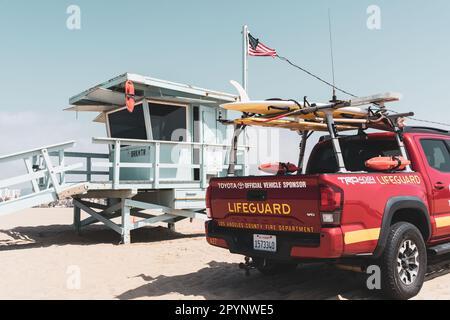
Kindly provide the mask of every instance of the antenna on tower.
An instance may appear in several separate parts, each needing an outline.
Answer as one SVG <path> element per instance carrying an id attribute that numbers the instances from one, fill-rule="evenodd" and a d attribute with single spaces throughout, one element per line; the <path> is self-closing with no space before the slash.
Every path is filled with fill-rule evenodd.
<path id="1" fill-rule="evenodd" d="M 329 8 L 328 10 L 329 32 L 330 48 L 330 54 L 332 71 L 333 85 L 333 91 L 332 102 L 337 101 L 336 91 L 335 80 L 335 74 L 334 61 L 333 42 L 332 28 L 331 17 L 331 12 Z"/>

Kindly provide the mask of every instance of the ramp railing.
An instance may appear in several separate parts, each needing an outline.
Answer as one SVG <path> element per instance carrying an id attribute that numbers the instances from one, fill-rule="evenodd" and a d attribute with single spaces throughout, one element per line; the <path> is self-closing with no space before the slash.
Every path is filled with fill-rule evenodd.
<path id="1" fill-rule="evenodd" d="M 1 202 L 0 203 L 0 215 L 6 214 L 39 205 L 52 202 L 68 196 L 67 192 L 71 189 L 79 187 L 82 188 L 82 185 L 78 185 L 71 183 L 66 183 L 66 174 L 83 166 L 82 163 L 67 165 L 65 163 L 65 150 L 74 147 L 75 143 L 74 141 L 44 147 L 16 153 L 4 156 L 0 156 L 0 165 L 17 161 L 23 161 L 27 174 L 6 178 L 0 178 L 0 189 L 7 189 L 11 187 L 27 184 L 31 185 L 31 193 Z"/>
<path id="2" fill-rule="evenodd" d="M 96 163 L 95 160 L 109 159 L 109 154 L 98 153 L 76 152 L 64 152 L 64 156 L 67 160 L 68 158 L 72 159 L 76 159 L 83 162 L 83 166 L 75 170 L 67 171 L 65 175 L 76 176 L 81 176 L 80 182 L 93 182 L 95 176 L 104 176 L 108 177 L 110 174 L 109 170 L 95 170 L 94 167 Z M 52 155 L 57 156 L 57 153 L 52 153 Z"/>

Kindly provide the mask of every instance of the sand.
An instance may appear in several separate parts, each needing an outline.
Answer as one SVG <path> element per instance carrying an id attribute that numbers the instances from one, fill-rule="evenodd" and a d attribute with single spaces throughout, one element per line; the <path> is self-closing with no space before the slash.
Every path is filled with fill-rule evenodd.
<path id="1" fill-rule="evenodd" d="M 30 209 L 23 212 L 0 218 L 0 262 L 2 273 L 0 280 L 0 299 L 177 299 L 256 299 L 260 300 L 275 299 L 377 299 L 381 297 L 365 289 L 366 278 L 360 274 L 338 270 L 333 267 L 321 264 L 301 266 L 293 273 L 269 277 L 265 277 L 254 271 L 247 277 L 238 267 L 238 263 L 244 261 L 241 256 L 233 255 L 222 249 L 211 247 L 205 242 L 202 222 L 187 222 L 177 223 L 177 233 L 171 232 L 163 227 L 141 229 L 131 233 L 134 243 L 128 246 L 118 245 L 120 236 L 99 224 L 85 229 L 80 237 L 71 228 L 72 214 L 71 209 Z M 450 269 L 444 268 L 430 276 L 421 293 L 416 299 L 450 299 Z"/>

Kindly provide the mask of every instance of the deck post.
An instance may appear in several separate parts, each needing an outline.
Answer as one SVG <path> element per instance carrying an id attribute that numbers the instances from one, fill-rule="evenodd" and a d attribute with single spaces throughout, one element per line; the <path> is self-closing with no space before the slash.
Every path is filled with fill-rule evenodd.
<path id="1" fill-rule="evenodd" d="M 200 162 L 201 160 L 200 167 L 200 184 L 201 188 L 206 188 L 207 186 L 207 173 L 206 152 L 206 148 L 205 144 L 202 144 L 201 147 L 201 151 Z"/>
<path id="2" fill-rule="evenodd" d="M 87 182 L 91 182 L 92 180 L 92 157 L 86 157 L 86 164 L 87 178 Z"/>
<path id="3" fill-rule="evenodd" d="M 154 170 L 153 180 L 154 188 L 157 189 L 159 188 L 160 170 L 160 163 L 161 149 L 161 145 L 159 142 L 155 144 L 155 153 L 154 166 L 153 170 Z"/>
<path id="4" fill-rule="evenodd" d="M 114 153 L 113 172 L 113 189 L 116 190 L 119 188 L 120 182 L 120 172 L 121 144 L 120 140 L 116 140 L 114 144 Z"/>
<path id="5" fill-rule="evenodd" d="M 131 229 L 130 212 L 130 208 L 127 203 L 125 198 L 121 198 L 122 214 L 122 235 L 121 233 L 122 239 L 122 244 L 131 244 Z"/>

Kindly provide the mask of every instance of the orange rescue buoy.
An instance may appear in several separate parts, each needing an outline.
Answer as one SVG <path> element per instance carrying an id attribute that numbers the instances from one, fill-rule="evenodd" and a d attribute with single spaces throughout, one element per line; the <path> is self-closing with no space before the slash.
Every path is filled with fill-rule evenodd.
<path id="1" fill-rule="evenodd" d="M 411 162 L 403 157 L 397 156 L 393 156 L 395 157 L 377 157 L 370 159 L 365 162 L 365 166 L 370 169 L 372 169 L 378 171 L 404 170 L 407 166 L 411 164 Z"/>
<path id="2" fill-rule="evenodd" d="M 259 166 L 259 170 L 266 173 L 273 174 L 281 175 L 290 174 L 298 171 L 299 170 L 297 166 L 293 164 L 289 163 L 284 163 L 276 162 L 278 163 L 273 163 L 263 164 Z"/>
<path id="3" fill-rule="evenodd" d="M 126 106 L 129 112 L 131 113 L 134 111 L 135 105 L 135 90 L 134 85 L 132 81 L 128 80 L 125 84 L 125 98 Z"/>

